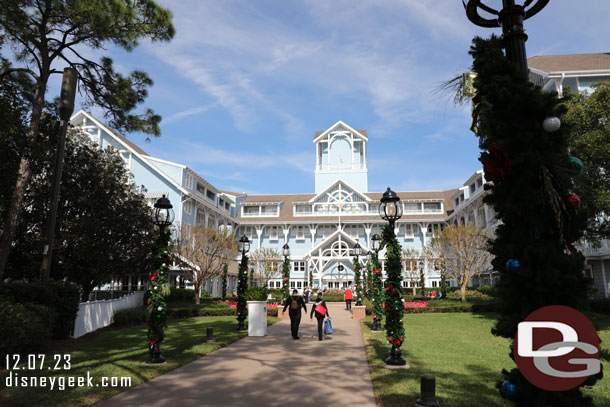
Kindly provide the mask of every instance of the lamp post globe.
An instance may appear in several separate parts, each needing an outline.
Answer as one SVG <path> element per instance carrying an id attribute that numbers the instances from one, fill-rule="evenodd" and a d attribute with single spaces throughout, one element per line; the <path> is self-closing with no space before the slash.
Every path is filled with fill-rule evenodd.
<path id="1" fill-rule="evenodd" d="M 173 209 L 172 205 L 168 198 L 164 195 L 155 202 L 152 218 L 153 223 L 159 227 L 162 232 L 165 227 L 169 226 L 173 223 L 175 215 Z"/>
<path id="2" fill-rule="evenodd" d="M 380 249 L 381 237 L 378 235 L 380 234 L 373 234 L 373 236 L 371 238 L 371 247 L 377 256 Z"/>
<path id="3" fill-rule="evenodd" d="M 381 199 L 381 204 L 379 207 L 379 214 L 381 218 L 389 222 L 393 228 L 395 223 L 402 215 L 402 204 L 397 194 L 388 187 L 384 193 Z"/>
<path id="4" fill-rule="evenodd" d="M 357 260 L 359 259 L 359 257 L 362 253 L 362 249 L 359 243 L 357 241 L 353 248 L 353 253 Z"/>
<path id="5" fill-rule="evenodd" d="M 239 250 L 242 254 L 242 256 L 245 256 L 248 252 L 250 248 L 250 242 L 247 236 L 245 234 L 239 239 L 238 244 L 238 248 Z"/>
<path id="6" fill-rule="evenodd" d="M 285 261 L 290 257 L 290 249 L 288 244 L 286 243 L 285 243 L 282 248 L 282 251 Z"/>

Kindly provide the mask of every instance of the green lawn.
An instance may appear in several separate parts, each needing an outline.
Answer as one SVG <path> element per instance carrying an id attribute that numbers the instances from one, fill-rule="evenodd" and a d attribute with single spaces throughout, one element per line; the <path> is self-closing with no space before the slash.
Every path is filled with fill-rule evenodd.
<path id="1" fill-rule="evenodd" d="M 495 385 L 502 377 L 501 372 L 502 368 L 512 369 L 514 363 L 509 356 L 509 340 L 491 335 L 490 331 L 494 321 L 492 314 L 454 313 L 448 314 L 443 313 L 429 314 L 404 314 L 403 319 L 406 331 L 406 338 L 402 348 L 403 356 L 412 368 L 405 370 L 394 370 L 382 368 L 383 362 L 388 355 L 390 349 L 384 333 L 371 333 L 370 328 L 372 322 L 371 318 L 366 318 L 363 329 L 377 406 L 387 407 L 412 405 L 420 394 L 420 377 L 424 372 L 436 375 L 437 399 L 442 407 L 474 407 L 507 406 L 512 405 L 501 398 Z M 596 406 L 610 406 L 610 379 L 608 375 L 591 390 L 582 390 L 593 398 Z M 591 314 L 590 318 L 598 328 L 602 343 L 602 349 L 607 352 L 610 348 L 610 317 L 598 314 Z"/>
<path id="2" fill-rule="evenodd" d="M 44 370 L 24 370 L 14 371 L 21 376 L 37 376 L 41 374 L 47 376 L 86 376 L 88 371 L 93 378 L 94 387 L 101 377 L 131 377 L 131 387 L 135 386 L 231 343 L 247 335 L 247 332 L 238 332 L 236 317 L 204 317 L 174 320 L 169 320 L 165 339 L 162 345 L 163 354 L 168 362 L 161 365 L 150 365 L 143 363 L 147 358 L 146 324 L 102 333 L 90 341 L 55 351 L 54 353 L 69 354 L 71 358 L 71 369 L 67 371 L 46 370 L 48 365 L 53 365 L 53 357 L 47 354 Z M 24 388 L 5 388 L 5 378 L 9 372 L 3 372 L 0 376 L 0 404 L 15 406 L 89 406 L 124 390 L 120 388 L 96 387 L 73 388 L 62 391 L 57 390 Z M 215 343 L 205 343 L 206 335 L 206 327 L 214 327 Z M 269 318 L 269 322 L 276 322 L 277 318 Z"/>

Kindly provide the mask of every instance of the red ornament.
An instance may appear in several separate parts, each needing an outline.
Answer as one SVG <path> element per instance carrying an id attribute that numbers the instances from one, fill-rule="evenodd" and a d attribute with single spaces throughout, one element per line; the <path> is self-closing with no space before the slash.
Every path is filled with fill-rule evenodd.
<path id="1" fill-rule="evenodd" d="M 157 277 L 157 273 L 156 272 L 150 277 L 149 281 L 151 281 L 151 282 Z"/>
<path id="2" fill-rule="evenodd" d="M 150 345 L 154 345 L 156 342 L 156 340 L 155 339 L 151 339 L 150 341 Z"/>
<path id="3" fill-rule="evenodd" d="M 580 204 L 581 202 L 580 198 L 575 194 L 569 194 L 564 197 L 565 202 L 571 204 Z"/>
<path id="4" fill-rule="evenodd" d="M 483 163 L 485 174 L 485 179 L 489 181 L 495 182 L 503 180 L 510 171 L 512 167 L 512 162 L 507 152 L 504 150 L 497 148 L 494 143 L 489 143 L 488 146 L 489 153 L 484 162 Z"/>
<path id="5" fill-rule="evenodd" d="M 150 305 L 150 301 L 148 299 L 147 301 L 147 305 Z"/>
<path id="6" fill-rule="evenodd" d="M 289 281 L 289 278 L 285 278 L 285 281 Z"/>
<path id="7" fill-rule="evenodd" d="M 374 269 L 374 273 L 378 274 L 382 272 L 381 271 L 380 269 L 376 269 L 375 271 Z"/>
<path id="8" fill-rule="evenodd" d="M 372 284 L 372 280 L 368 280 L 368 283 L 371 284 Z"/>

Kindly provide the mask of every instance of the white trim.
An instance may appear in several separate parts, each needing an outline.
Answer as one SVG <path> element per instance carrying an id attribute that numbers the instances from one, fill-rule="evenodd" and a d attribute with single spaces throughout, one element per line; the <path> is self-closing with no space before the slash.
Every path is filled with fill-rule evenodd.
<path id="1" fill-rule="evenodd" d="M 342 121 L 340 119 L 339 121 L 332 125 L 330 128 L 323 132 L 314 139 L 313 142 L 317 144 L 318 140 L 324 137 L 329 133 L 333 131 L 333 129 L 340 125 L 344 126 L 346 128 L 354 134 L 357 134 L 358 136 L 366 141 L 368 141 L 368 137 L 365 136 Z"/>

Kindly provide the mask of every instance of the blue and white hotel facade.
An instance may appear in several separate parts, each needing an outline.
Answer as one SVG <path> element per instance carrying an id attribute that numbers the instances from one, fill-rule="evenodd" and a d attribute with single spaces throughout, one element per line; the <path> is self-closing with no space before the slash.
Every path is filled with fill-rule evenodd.
<path id="1" fill-rule="evenodd" d="M 137 185 L 143 185 L 147 191 L 145 197 L 151 205 L 163 194 L 169 197 L 176 213 L 175 226 L 187 231 L 197 225 L 231 229 L 238 236 L 245 234 L 251 241 L 250 253 L 263 248 L 272 248 L 280 252 L 285 242 L 290 246 L 292 266 L 290 284 L 292 288 L 303 290 L 312 275 L 314 287 L 342 288 L 353 284 L 353 248 L 357 241 L 367 252 L 371 247 L 371 236 L 380 232 L 384 223 L 377 213 L 382 191 L 368 191 L 367 147 L 368 135 L 366 130 L 356 130 L 340 120 L 326 130 L 314 133 L 315 158 L 311 161 L 315 176 L 314 193 L 259 195 L 250 195 L 225 191 L 212 185 L 187 166 L 151 156 L 137 146 L 84 111 L 79 111 L 70 122 L 102 148 L 112 147 L 119 152 Z M 438 191 L 396 191 L 402 200 L 403 216 L 397 221 L 395 231 L 402 247 L 423 251 L 435 232 L 448 224 L 473 223 L 493 234 L 499 223 L 492 208 L 483 203 L 485 178 L 481 170 L 476 172 L 461 186 L 454 189 Z M 592 82 L 610 79 L 610 54 L 582 54 L 535 57 L 529 59 L 531 81 L 546 89 L 561 92 L 566 84 L 580 91 L 590 91 Z M 587 257 L 587 274 L 594 279 L 597 296 L 609 298 L 610 294 L 610 241 L 602 241 L 600 248 L 583 241 L 582 249 Z M 441 273 L 423 256 L 426 287 L 438 287 Z M 496 281 L 491 268 L 478 276 L 474 283 L 487 285 Z M 228 290 L 232 292 L 236 285 L 237 262 L 230 262 Z M 205 289 L 213 296 L 220 294 L 221 280 L 217 278 L 208 283 Z M 119 283 L 124 287 L 142 286 L 143 282 L 135 275 Z M 175 286 L 189 286 L 188 282 L 172 275 L 170 283 Z M 279 274 L 268 283 L 273 288 L 282 287 Z M 379 254 L 382 264 L 385 254 L 382 250 Z"/>

